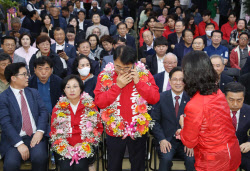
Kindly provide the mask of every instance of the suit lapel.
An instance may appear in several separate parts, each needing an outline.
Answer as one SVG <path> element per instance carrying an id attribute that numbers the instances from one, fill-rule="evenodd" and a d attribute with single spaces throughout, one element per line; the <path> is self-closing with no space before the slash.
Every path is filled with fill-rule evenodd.
<path id="1" fill-rule="evenodd" d="M 64 50 L 67 55 L 69 55 L 69 49 L 70 51 L 69 46 L 66 42 L 65 44 L 65 46 Z"/>
<path id="2" fill-rule="evenodd" d="M 162 93 L 164 81 L 165 75 L 165 70 L 163 73 L 159 73 L 161 74 L 160 77 L 161 78 L 160 81 L 159 88 Z"/>
<path id="3" fill-rule="evenodd" d="M 169 105 L 170 115 L 170 116 L 172 119 L 173 120 L 176 122 L 177 122 L 175 108 L 173 103 L 172 92 L 171 90 L 168 90 L 168 97 L 170 105 L 169 103 L 168 107 Z"/>
<path id="4" fill-rule="evenodd" d="M 10 103 L 12 107 L 16 112 L 18 117 L 20 117 L 20 120 L 22 120 L 22 117 L 21 110 L 18 103 L 16 98 L 14 94 L 10 88 L 9 86 L 8 91 L 8 98 L 11 103 Z"/>
<path id="5" fill-rule="evenodd" d="M 236 133 L 237 134 L 238 134 L 238 130 L 242 130 L 241 126 L 246 125 L 244 124 L 243 124 L 246 119 L 245 116 L 246 118 L 245 113 L 244 103 L 243 106 L 240 111 L 239 121 L 238 126 Z"/>
<path id="6" fill-rule="evenodd" d="M 34 118 L 35 120 L 34 113 L 35 115 L 33 108 L 34 107 L 33 98 L 31 92 L 28 92 L 30 91 L 25 88 L 24 90 L 27 101 L 32 115 Z"/>
<path id="7" fill-rule="evenodd" d="M 153 59 L 153 63 L 154 67 L 153 65 L 154 71 L 155 73 L 153 74 L 157 74 L 158 70 L 157 58 L 156 55 L 154 55 L 152 61 Z"/>

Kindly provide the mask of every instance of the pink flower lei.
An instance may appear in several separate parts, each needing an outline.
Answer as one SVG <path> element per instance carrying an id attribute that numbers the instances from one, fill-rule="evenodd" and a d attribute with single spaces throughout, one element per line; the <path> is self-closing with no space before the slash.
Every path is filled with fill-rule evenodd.
<path id="1" fill-rule="evenodd" d="M 149 128 L 153 129 L 151 128 L 154 126 L 154 122 L 148 113 L 148 110 L 150 110 L 150 108 L 147 104 L 146 100 L 140 95 L 138 94 L 136 98 L 136 105 L 135 112 L 138 114 L 132 122 L 130 123 L 125 122 L 122 116 L 118 115 L 116 115 L 117 107 L 117 101 L 114 101 L 111 105 L 104 109 L 100 111 L 103 122 L 107 131 L 112 132 L 114 136 L 126 138 L 128 136 L 135 138 L 141 137 L 149 131 Z M 101 74 L 102 79 L 101 80 L 102 87 L 102 91 L 107 91 L 114 84 L 113 81 L 113 77 L 115 72 L 113 63 L 108 63 Z M 151 85 L 148 79 L 148 75 L 149 71 L 146 69 L 144 64 L 140 62 L 139 62 L 135 64 L 135 65 L 141 81 L 145 82 L 149 85 Z"/>
<path id="2" fill-rule="evenodd" d="M 99 112 L 94 108 L 95 104 L 93 103 L 93 99 L 89 94 L 84 92 L 81 96 L 80 101 L 85 107 L 82 116 L 81 114 L 81 119 L 79 127 L 81 131 L 81 136 L 82 142 L 81 146 L 74 147 L 69 144 L 67 138 L 72 136 L 71 117 L 70 113 L 69 108 L 70 101 L 65 97 L 60 97 L 59 101 L 56 105 L 57 110 L 56 112 L 57 116 L 51 125 L 55 127 L 56 131 L 51 133 L 51 138 L 50 140 L 52 144 L 51 149 L 52 150 L 62 156 L 62 159 L 67 158 L 72 160 L 70 164 L 71 166 L 75 161 L 78 165 L 78 161 L 82 158 L 88 158 L 93 156 L 94 152 L 92 146 L 96 146 L 100 140 L 100 134 L 97 130 L 97 124 L 100 117 Z"/>

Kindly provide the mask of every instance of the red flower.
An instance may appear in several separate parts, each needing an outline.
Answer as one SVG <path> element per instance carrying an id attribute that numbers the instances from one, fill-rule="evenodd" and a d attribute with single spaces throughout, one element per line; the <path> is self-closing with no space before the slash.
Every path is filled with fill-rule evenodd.
<path id="1" fill-rule="evenodd" d="M 140 105 L 139 105 L 136 107 L 138 112 L 141 113 L 146 113 L 147 112 L 147 108 L 146 104 L 142 104 Z"/>
<path id="2" fill-rule="evenodd" d="M 114 113 L 116 111 L 113 109 L 107 109 L 107 113 L 110 114 Z"/>
<path id="3" fill-rule="evenodd" d="M 144 75 L 140 77 L 140 80 L 143 82 L 148 82 L 148 77 L 145 75 Z"/>
<path id="4" fill-rule="evenodd" d="M 98 136 L 98 132 L 96 128 L 93 130 L 94 136 Z"/>
<path id="5" fill-rule="evenodd" d="M 103 86 L 106 87 L 110 88 L 111 87 L 113 83 L 112 80 L 108 79 L 108 80 L 103 81 Z"/>
<path id="6" fill-rule="evenodd" d="M 119 129 L 122 130 L 125 128 L 124 123 L 122 122 L 120 122 Z"/>
<path id="7" fill-rule="evenodd" d="M 145 126 L 147 126 L 148 128 L 149 122 L 147 119 L 145 122 Z"/>
<path id="8" fill-rule="evenodd" d="M 107 112 L 107 110 L 103 112 L 101 117 L 103 121 L 108 122 L 110 120 L 109 115 L 110 117 L 110 113 Z"/>
<path id="9" fill-rule="evenodd" d="M 56 140 L 54 143 L 55 145 L 59 145 L 62 141 L 61 137 L 60 139 Z"/>
<path id="10" fill-rule="evenodd" d="M 90 108 L 94 108 L 95 106 L 95 104 L 93 103 L 87 103 L 84 105 Z"/>
<path id="11" fill-rule="evenodd" d="M 140 125 L 138 124 L 136 128 L 138 132 L 142 133 L 143 132 L 145 127 L 143 126 L 145 125 Z"/>

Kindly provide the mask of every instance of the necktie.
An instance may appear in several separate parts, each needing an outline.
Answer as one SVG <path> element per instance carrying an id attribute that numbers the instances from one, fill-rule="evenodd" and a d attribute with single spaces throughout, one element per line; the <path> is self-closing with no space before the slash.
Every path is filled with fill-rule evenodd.
<path id="1" fill-rule="evenodd" d="M 169 80 L 167 86 L 166 91 L 171 89 L 171 86 Z"/>
<path id="2" fill-rule="evenodd" d="M 232 111 L 233 117 L 232 116 L 232 121 L 233 125 L 235 128 L 236 130 L 237 124 L 237 120 L 236 115 L 237 111 Z"/>
<path id="3" fill-rule="evenodd" d="M 179 96 L 175 96 L 176 104 L 175 102 L 175 107 L 176 117 L 178 117 L 179 106 L 179 102 L 178 101 L 180 97 Z"/>
<path id="4" fill-rule="evenodd" d="M 21 100 L 21 105 L 22 121 L 22 130 L 25 131 L 28 136 L 31 136 L 33 133 L 32 127 L 29 114 L 27 104 L 23 95 L 23 90 L 20 90 Z"/>

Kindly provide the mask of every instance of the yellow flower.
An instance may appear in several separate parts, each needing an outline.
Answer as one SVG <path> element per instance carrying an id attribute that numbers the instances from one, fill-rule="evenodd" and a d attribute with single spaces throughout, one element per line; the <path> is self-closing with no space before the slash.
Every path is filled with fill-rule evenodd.
<path id="1" fill-rule="evenodd" d="M 107 125 L 109 125 L 116 120 L 115 119 L 112 115 L 112 117 L 110 117 L 110 119 L 107 123 Z"/>
<path id="2" fill-rule="evenodd" d="M 89 144 L 84 144 L 82 147 L 84 150 L 85 151 L 88 153 L 91 153 L 91 148 Z"/>
<path id="3" fill-rule="evenodd" d="M 103 75 L 102 79 L 100 80 L 103 81 L 109 78 L 109 76 L 107 75 Z"/>
<path id="4" fill-rule="evenodd" d="M 137 118 L 137 122 L 141 125 L 144 125 L 145 123 L 145 121 L 138 119 Z"/>
<path id="5" fill-rule="evenodd" d="M 145 127 L 144 132 L 143 130 L 142 135 L 146 134 L 148 131 L 149 130 L 148 127 Z"/>
<path id="6" fill-rule="evenodd" d="M 153 119 L 151 117 L 148 113 L 144 113 L 143 116 L 149 121 Z"/>
<path id="7" fill-rule="evenodd" d="M 114 131 L 112 132 L 117 133 L 118 129 L 116 128 L 112 130 Z"/>
<path id="8" fill-rule="evenodd" d="M 94 111 L 90 111 L 88 114 L 88 116 L 92 116 L 97 113 Z"/>
<path id="9" fill-rule="evenodd" d="M 61 112 L 56 116 L 61 117 L 66 117 L 66 114 L 65 114 Z"/>

